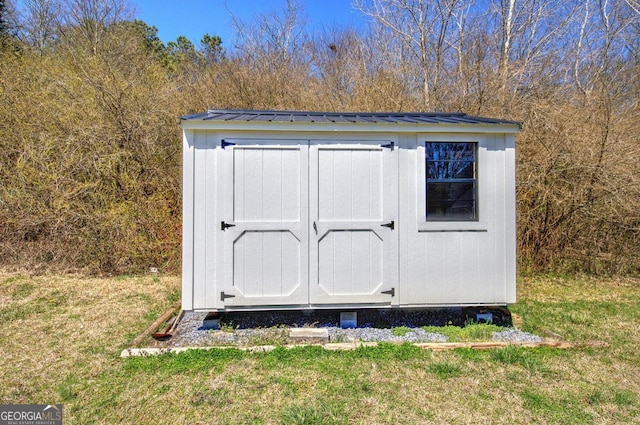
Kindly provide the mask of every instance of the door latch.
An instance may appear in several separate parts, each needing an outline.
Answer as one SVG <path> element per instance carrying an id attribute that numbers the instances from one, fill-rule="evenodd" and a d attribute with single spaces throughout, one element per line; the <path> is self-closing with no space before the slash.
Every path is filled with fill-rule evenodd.
<path id="1" fill-rule="evenodd" d="M 235 224 L 233 224 L 225 223 L 223 220 L 221 223 L 221 230 L 224 231 L 228 228 L 233 227 L 235 227 Z"/>
<path id="2" fill-rule="evenodd" d="M 394 230 L 395 226 L 395 224 L 393 220 L 391 222 L 384 224 L 381 225 L 381 227 L 387 227 L 391 229 L 392 230 Z"/>
<path id="3" fill-rule="evenodd" d="M 381 147 L 383 148 L 387 148 L 391 150 L 392 152 L 394 149 L 394 142 L 391 142 L 387 144 L 382 144 Z"/>
<path id="4" fill-rule="evenodd" d="M 395 295 L 395 288 L 391 288 L 390 290 L 380 292 L 383 294 L 387 294 L 392 296 L 393 298 Z"/>

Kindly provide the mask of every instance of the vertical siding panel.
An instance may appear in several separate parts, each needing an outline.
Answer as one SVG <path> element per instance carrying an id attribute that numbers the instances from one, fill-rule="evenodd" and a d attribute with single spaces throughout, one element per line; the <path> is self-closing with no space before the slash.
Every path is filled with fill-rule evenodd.
<path id="1" fill-rule="evenodd" d="M 282 260 L 281 256 L 282 252 L 282 236 L 283 232 L 263 232 L 262 271 L 262 294 L 265 296 L 277 296 L 282 295 L 282 272 L 281 268 Z"/>
<path id="2" fill-rule="evenodd" d="M 463 276 L 462 271 L 463 264 L 461 263 L 462 259 L 461 250 L 461 234 L 457 232 L 447 232 L 442 234 L 446 238 L 445 243 L 444 268 L 446 275 L 445 280 L 448 291 L 456 302 L 460 302 L 464 297 L 464 291 L 461 289 Z"/>
<path id="3" fill-rule="evenodd" d="M 384 266 L 384 257 L 385 253 L 383 244 L 375 234 L 369 232 L 367 233 L 368 257 L 366 260 L 369 268 L 368 279 L 368 288 L 371 290 L 378 289 L 379 284 L 383 282 Z M 382 289 L 388 290 L 388 286 Z M 391 235 L 388 237 L 392 237 L 396 235 Z"/>
<path id="4" fill-rule="evenodd" d="M 262 180 L 263 190 L 262 194 L 263 200 L 263 213 L 259 219 L 269 221 L 280 221 L 282 218 L 282 161 L 282 150 L 278 149 L 263 149 Z"/>
<path id="5" fill-rule="evenodd" d="M 516 303 L 516 211 L 515 207 L 516 203 L 516 180 L 515 135 L 504 135 L 505 150 L 504 155 L 505 159 L 504 170 L 504 190 L 503 194 L 505 201 L 505 216 L 503 221 L 504 229 L 504 254 L 506 259 L 505 270 L 505 303 Z"/>
<path id="6" fill-rule="evenodd" d="M 318 214 L 319 220 L 331 220 L 335 218 L 334 197 L 334 182 L 335 178 L 334 173 L 334 159 L 333 150 L 318 149 L 318 182 Z"/>
<path id="7" fill-rule="evenodd" d="M 399 197 L 400 201 L 398 212 L 400 249 L 399 253 L 400 263 L 399 295 L 401 304 L 415 304 L 428 302 L 427 277 L 425 273 L 427 266 L 425 234 L 418 232 L 417 225 L 418 220 L 417 189 L 416 185 L 421 178 L 417 169 L 417 159 L 418 153 L 415 147 L 417 140 L 417 136 L 406 136 L 403 143 L 399 143 Z"/>
<path id="8" fill-rule="evenodd" d="M 489 183 L 492 190 L 490 194 L 493 207 L 489 220 L 489 230 L 486 236 L 485 246 L 491 246 L 491 253 L 484 253 L 483 269 L 482 271 L 487 280 L 482 298 L 487 302 L 504 302 L 504 290 L 505 286 L 504 271 L 505 260 L 504 253 L 504 222 L 505 218 L 504 177 L 504 145 L 502 137 L 493 136 L 487 136 L 487 142 L 491 156 L 485 167 L 490 169 L 490 179 Z"/>
<path id="9" fill-rule="evenodd" d="M 300 201 L 301 197 L 301 178 L 300 173 L 301 165 L 300 163 L 301 151 L 298 149 L 281 150 L 282 158 L 281 164 L 282 168 L 281 186 L 282 202 L 282 220 L 289 221 L 299 221 L 301 205 Z"/>
<path id="10" fill-rule="evenodd" d="M 486 290 L 491 288 L 485 286 L 486 280 L 479 269 L 478 232 L 466 232 L 457 234 L 459 254 L 457 258 L 459 274 L 455 282 L 455 286 L 459 287 L 460 301 L 466 303 L 476 300 L 482 301 L 486 296 Z"/>
<path id="11" fill-rule="evenodd" d="M 253 232 L 248 232 L 243 235 L 244 240 L 244 282 L 245 296 L 262 296 L 263 266 L 263 233 Z"/>
<path id="12" fill-rule="evenodd" d="M 263 179 L 264 175 L 263 170 L 263 153 L 261 149 L 249 149 L 243 149 L 244 179 L 243 186 L 244 198 L 243 221 L 257 221 L 261 219 L 263 215 Z"/>
<path id="13" fill-rule="evenodd" d="M 504 152 L 504 140 L 502 136 L 495 135 L 488 137 L 491 148 L 492 162 L 487 167 L 491 166 L 492 176 L 491 182 L 493 190 L 492 194 L 494 207 L 489 225 L 489 231 L 486 236 L 488 240 L 486 244 L 492 246 L 492 255 L 486 254 L 483 273 L 489 281 L 486 285 L 487 289 L 486 293 L 486 297 L 490 297 L 486 302 L 505 302 L 505 278 L 504 274 L 505 266 L 504 225 L 506 218 L 505 214 L 506 210 L 504 191 L 506 182 L 504 180 L 505 159 Z"/>
<path id="14" fill-rule="evenodd" d="M 336 231 L 338 232 L 332 232 L 334 240 L 333 265 L 333 283 L 334 293 L 341 294 L 350 294 L 353 289 L 353 282 L 351 274 L 352 271 L 351 266 L 352 255 L 351 248 L 351 232 Z"/>
<path id="15" fill-rule="evenodd" d="M 232 217 L 232 221 L 243 221 L 246 219 L 245 214 L 245 200 L 246 196 L 245 189 L 245 183 L 244 179 L 246 174 L 245 167 L 245 149 L 233 149 L 233 165 L 232 176 L 228 177 L 232 179 L 232 185 L 234 193 L 231 207 L 234 210 L 227 212 L 227 216 Z"/>
<path id="16" fill-rule="evenodd" d="M 206 233 L 205 237 L 206 267 L 206 305 L 211 306 L 216 304 L 217 283 L 215 272 L 215 262 L 217 253 L 216 244 L 216 232 L 217 228 L 215 225 L 217 221 L 216 210 L 216 202 L 218 186 L 216 172 L 218 167 L 215 147 L 216 143 L 216 133 L 208 131 L 206 134 L 206 169 L 205 186 L 206 198 L 205 202 L 206 216 Z"/>
<path id="17" fill-rule="evenodd" d="M 383 186 L 384 182 L 383 175 L 383 159 L 384 151 L 369 151 L 369 178 L 370 182 L 369 187 L 369 208 L 370 214 L 368 219 L 373 220 L 382 220 L 386 217 L 383 217 Z M 397 177 L 392 176 L 388 176 L 391 182 Z"/>
<path id="18" fill-rule="evenodd" d="M 445 248 L 445 242 L 444 233 L 440 232 L 423 234 L 424 244 L 423 252 L 424 262 L 424 276 L 426 284 L 425 291 L 429 297 L 429 302 L 438 303 L 442 302 L 442 294 L 448 292 L 447 283 L 447 276 L 444 262 Z"/>
<path id="19" fill-rule="evenodd" d="M 281 290 L 283 295 L 288 295 L 300 285 L 301 271 L 302 264 L 301 259 L 301 255 L 306 255 L 306 253 L 300 253 L 301 249 L 300 242 L 290 234 L 284 232 L 281 236 L 282 243 L 281 266 L 280 265 L 282 277 L 281 280 L 282 289 Z M 306 299 L 301 301 L 306 303 Z"/>
<path id="20" fill-rule="evenodd" d="M 245 285 L 246 263 L 245 265 L 246 251 L 245 242 L 247 238 L 246 237 L 242 237 L 233 244 L 233 276 L 232 274 L 233 282 L 233 286 L 242 294 L 246 293 Z"/>
<path id="21" fill-rule="evenodd" d="M 194 141 L 195 148 L 194 173 L 194 258 L 194 309 L 206 308 L 206 287 L 207 247 L 206 240 L 207 218 L 206 204 L 207 194 L 206 180 L 207 160 L 207 131 L 196 131 Z"/>
<path id="22" fill-rule="evenodd" d="M 350 233 L 351 239 L 351 261 L 352 291 L 356 294 L 364 294 L 368 292 L 370 279 L 370 275 L 372 271 L 370 266 L 371 248 L 369 242 L 369 238 L 371 232 L 354 231 Z"/>
<path id="23" fill-rule="evenodd" d="M 333 181 L 333 194 L 334 220 L 350 220 L 352 208 L 352 195 L 351 191 L 353 174 L 352 173 L 351 152 L 343 150 L 335 150 L 333 153 L 334 164 Z"/>
<path id="24" fill-rule="evenodd" d="M 369 220 L 371 215 L 369 205 L 369 195 L 372 182 L 369 179 L 372 158 L 370 156 L 371 151 L 363 150 L 352 150 L 351 155 L 352 183 L 354 189 L 352 193 L 351 206 L 351 210 L 350 215 L 352 220 Z"/>
<path id="25" fill-rule="evenodd" d="M 263 149 L 256 149 L 252 151 L 251 179 L 249 180 L 253 189 L 252 194 L 253 196 L 251 204 L 256 206 L 252 208 L 248 206 L 251 211 L 250 216 L 250 220 L 255 221 L 263 221 L 265 214 L 265 206 L 266 202 L 265 197 L 265 181 L 264 181 L 268 171 L 268 165 L 265 157 L 267 152 Z"/>
<path id="26" fill-rule="evenodd" d="M 334 272 L 334 246 L 335 248 L 334 239 L 334 233 L 331 233 L 322 238 L 319 242 L 318 247 L 318 269 L 314 272 L 318 273 L 318 284 L 326 291 L 333 294 L 334 288 L 333 282 Z"/>
<path id="27" fill-rule="evenodd" d="M 183 158 L 182 205 L 183 222 L 182 237 L 182 309 L 190 311 L 193 307 L 194 275 L 193 261 L 194 249 L 194 235 L 195 237 L 194 224 L 194 157 L 195 151 L 194 144 L 195 132 L 192 130 L 183 130 Z"/>

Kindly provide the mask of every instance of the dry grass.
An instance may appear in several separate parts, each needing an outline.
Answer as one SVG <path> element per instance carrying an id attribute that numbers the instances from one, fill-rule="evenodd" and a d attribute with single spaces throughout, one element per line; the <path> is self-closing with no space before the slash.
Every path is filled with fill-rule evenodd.
<path id="1" fill-rule="evenodd" d="M 316 347 L 251 354 L 232 349 L 195 352 L 151 358 L 119 359 L 119 350 L 176 300 L 180 279 L 173 277 L 126 277 L 110 279 L 71 277 L 33 277 L 0 273 L 0 317 L 4 322 L 0 352 L 0 403 L 64 403 L 66 424 L 106 423 L 189 423 L 380 424 L 395 423 L 428 424 L 514 423 L 559 424 L 589 423 L 600 424 L 640 423 L 640 360 L 636 354 L 640 333 L 640 279 L 526 278 L 519 285 L 521 301 L 512 308 L 523 317 L 525 330 L 549 329 L 576 340 L 598 337 L 611 343 L 607 349 L 568 350 L 512 348 L 485 352 L 466 350 L 433 353 L 412 347 L 387 345 L 350 352 L 328 352 Z"/>

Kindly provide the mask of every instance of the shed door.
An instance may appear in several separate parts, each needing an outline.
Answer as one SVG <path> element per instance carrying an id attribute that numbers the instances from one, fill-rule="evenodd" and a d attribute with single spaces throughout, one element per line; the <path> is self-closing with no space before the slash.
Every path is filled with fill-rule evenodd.
<path id="1" fill-rule="evenodd" d="M 398 274 L 398 240 L 397 187 L 398 183 L 397 156 L 398 150 L 394 148 L 392 143 L 368 142 L 346 142 L 330 144 L 311 141 L 310 149 L 310 304 L 337 304 L 364 303 L 395 304 L 397 299 L 393 294 L 397 288 Z"/>
<path id="2" fill-rule="evenodd" d="M 218 224 L 221 230 L 225 266 L 223 283 L 220 287 L 220 299 L 225 306 L 282 305 L 308 304 L 308 141 L 230 140 L 223 142 L 222 154 L 224 167 L 224 220 Z"/>

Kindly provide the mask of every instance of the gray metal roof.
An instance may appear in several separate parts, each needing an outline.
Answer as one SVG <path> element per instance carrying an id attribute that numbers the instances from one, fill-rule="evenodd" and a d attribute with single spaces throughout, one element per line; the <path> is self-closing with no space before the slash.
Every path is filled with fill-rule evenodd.
<path id="1" fill-rule="evenodd" d="M 465 113 L 447 113 L 443 112 L 421 113 L 404 112 L 398 113 L 383 112 L 377 113 L 343 112 L 282 111 L 268 110 L 209 110 L 204 113 L 188 115 L 180 118 L 184 120 L 225 121 L 266 122 L 318 123 L 363 123 L 418 124 L 497 124 L 522 126 L 519 122 L 506 120 L 465 115 Z"/>

